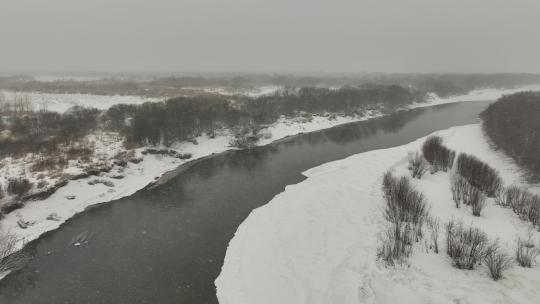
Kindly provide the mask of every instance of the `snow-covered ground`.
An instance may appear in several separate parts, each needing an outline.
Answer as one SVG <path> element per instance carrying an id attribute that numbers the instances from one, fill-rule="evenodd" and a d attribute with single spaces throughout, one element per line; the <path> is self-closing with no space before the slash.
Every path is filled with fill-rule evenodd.
<path id="1" fill-rule="evenodd" d="M 28 98 L 31 103 L 32 103 L 34 110 L 45 110 L 62 113 L 72 106 L 76 106 L 91 107 L 103 110 L 107 109 L 116 104 L 141 104 L 145 102 L 155 102 L 163 100 L 159 98 L 150 98 L 138 96 L 112 96 L 83 94 L 59 94 L 32 92 L 22 92 L 0 91 L 0 96 L 4 96 L 8 101 L 17 98 Z"/>
<path id="2" fill-rule="evenodd" d="M 283 89 L 283 86 L 272 86 L 265 86 L 250 88 L 241 88 L 219 87 L 212 87 L 202 88 L 203 91 L 211 93 L 215 93 L 223 95 L 242 95 L 254 98 L 262 96 L 271 95 Z"/>
<path id="3" fill-rule="evenodd" d="M 428 102 L 433 105 L 440 104 L 453 103 L 463 101 L 478 101 L 495 100 L 505 95 L 513 94 L 518 92 L 525 91 L 540 91 L 540 85 L 530 85 L 528 86 L 524 86 L 511 89 L 504 89 L 488 88 L 473 90 L 467 93 L 468 94 L 450 96 L 450 97 L 441 98 L 434 93 L 430 93 L 428 97 Z"/>
<path id="4" fill-rule="evenodd" d="M 102 203 L 130 195 L 157 179 L 166 172 L 173 170 L 187 161 L 165 156 L 145 155 L 143 161 L 137 164 L 129 163 L 122 173 L 125 177 L 121 180 L 111 177 L 118 173 L 115 168 L 110 174 L 105 174 L 100 178 L 114 183 L 114 187 L 108 187 L 103 184 L 89 185 L 88 182 L 96 177 L 91 177 L 70 182 L 48 198 L 42 201 L 28 202 L 24 207 L 9 214 L 0 221 L 0 231 L 9 231 L 14 234 L 20 239 L 19 246 L 38 237 L 43 233 L 57 228 L 67 219 L 91 205 Z M 310 119 L 300 118 L 289 120 L 283 118 L 261 132 L 266 135 L 259 141 L 258 145 L 264 145 L 276 140 L 289 136 L 323 129 L 346 123 L 354 122 L 380 116 L 378 112 L 371 112 L 364 116 L 314 116 Z M 230 134 L 224 130 L 221 135 L 211 138 L 204 136 L 197 138 L 197 144 L 186 142 L 175 145 L 174 149 L 183 153 L 192 153 L 194 159 L 221 152 L 229 149 Z M 71 102 L 58 102 L 56 110 L 63 112 L 72 102 L 79 105 L 88 105 L 105 108 L 111 105 L 110 96 L 101 96 L 70 94 L 58 94 L 71 96 Z M 0 184 L 4 179 L 4 186 L 7 179 L 11 177 L 30 174 L 28 167 L 29 161 L 25 158 L 17 160 L 3 159 L 0 168 Z M 111 160 L 120 150 L 120 141 L 109 141 L 99 137 L 89 138 L 96 143 L 95 147 L 97 154 L 101 153 L 105 159 Z M 416 104 L 412 107 L 424 107 L 441 103 L 456 102 L 470 99 L 463 97 L 463 99 L 453 98 L 447 102 L 433 101 Z M 63 173 L 80 173 L 80 169 L 71 165 Z M 92 103 L 76 96 L 92 96 L 99 100 Z M 138 97 L 131 99 L 131 103 L 141 103 L 145 101 Z M 21 222 L 29 225 L 24 229 L 19 226 Z M 37 94 L 41 95 L 50 95 L 54 99 L 56 94 Z M 136 153 L 140 154 L 142 149 L 138 149 Z"/>
<path id="5" fill-rule="evenodd" d="M 409 262 L 409 267 L 388 268 L 375 261 L 379 237 L 387 224 L 382 215 L 383 201 L 381 185 L 383 173 L 391 167 L 397 175 L 408 174 L 406 156 L 409 151 L 419 151 L 424 138 L 402 146 L 363 153 L 322 165 L 304 172 L 307 179 L 298 184 L 289 186 L 267 204 L 253 211 L 238 229 L 228 248 L 222 272 L 216 282 L 218 299 L 221 304 L 298 303 L 506 303 L 537 303 L 540 296 L 540 267 L 527 269 L 516 266 L 508 271 L 501 281 L 492 281 L 484 265 L 472 271 L 454 269 L 445 252 L 444 227 L 441 228 L 440 243 L 443 248 L 439 254 L 429 253 L 419 245 Z M 428 173 L 420 180 L 415 180 L 416 188 L 425 193 L 431 207 L 431 214 L 440 218 L 443 223 L 452 218 L 460 219 L 483 229 L 491 239 L 499 238 L 502 246 L 512 255 L 516 236 L 525 235 L 530 225 L 518 218 L 512 211 L 495 205 L 491 198 L 479 219 L 472 216 L 471 211 L 464 206 L 457 210 L 452 200 L 448 173 L 439 173 L 432 175 Z M 509 158 L 491 150 L 478 123 L 435 132 L 444 138 L 444 144 L 457 151 L 473 154 L 499 170 L 506 185 L 521 183 L 519 170 Z"/>

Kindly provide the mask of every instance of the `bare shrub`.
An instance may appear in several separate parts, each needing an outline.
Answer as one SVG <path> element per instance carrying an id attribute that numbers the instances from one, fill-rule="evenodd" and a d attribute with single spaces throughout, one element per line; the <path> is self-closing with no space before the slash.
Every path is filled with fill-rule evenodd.
<path id="1" fill-rule="evenodd" d="M 254 122 L 250 120 L 251 121 L 247 121 L 232 129 L 233 134 L 233 138 L 230 140 L 229 144 L 234 147 L 241 148 L 253 148 L 262 136 L 260 133 L 261 127 Z"/>
<path id="2" fill-rule="evenodd" d="M 465 203 L 466 199 L 466 195 L 470 186 L 470 185 L 464 178 L 459 175 L 454 173 L 451 177 L 451 190 L 454 203 L 455 201 L 456 208 L 459 208 L 462 203 Z"/>
<path id="3" fill-rule="evenodd" d="M 428 216 L 428 210 L 426 202 L 422 194 L 414 190 L 407 177 L 394 178 L 389 170 L 384 176 L 382 186 L 386 203 L 384 211 L 384 215 L 391 225 L 385 233 L 379 249 L 378 256 L 388 264 L 392 264 L 400 263 L 411 254 L 413 244 L 422 238 L 422 227 Z"/>
<path id="4" fill-rule="evenodd" d="M 417 152 L 413 153 L 414 152 L 410 152 L 408 155 L 408 164 L 409 162 L 408 168 L 411 173 L 412 177 L 412 178 L 416 178 L 421 179 L 423 175 L 427 172 L 428 168 L 428 164 L 427 162 L 421 153 Z"/>
<path id="5" fill-rule="evenodd" d="M 512 209 L 521 219 L 529 221 L 536 226 L 540 226 L 540 196 L 533 194 L 528 191 L 517 186 L 511 186 L 501 191 L 498 197 L 496 197 L 496 202 L 500 205 Z"/>
<path id="6" fill-rule="evenodd" d="M 401 264 L 411 255 L 414 242 L 416 238 L 416 234 L 415 230 L 410 223 L 398 222 L 390 225 L 384 233 L 380 242 L 377 255 L 379 259 L 381 259 L 388 265 L 394 265 Z"/>
<path id="7" fill-rule="evenodd" d="M 417 227 L 419 234 L 421 234 L 421 227 L 428 215 L 428 208 L 424 196 L 413 188 L 408 178 L 406 177 L 397 178 L 391 177 L 385 196 L 386 201 L 385 218 L 392 223 L 399 222 L 408 222 Z"/>
<path id="8" fill-rule="evenodd" d="M 454 266 L 461 269 L 468 269 L 472 270 L 477 263 L 480 262 L 484 254 L 488 244 L 488 239 L 486 234 L 478 228 L 474 228 L 471 226 L 467 228 L 463 226 L 463 223 L 452 220 L 446 224 L 447 248 L 447 254 L 452 258 Z"/>
<path id="9" fill-rule="evenodd" d="M 28 179 L 24 178 L 16 178 L 14 179 L 9 179 L 8 182 L 7 192 L 10 194 L 14 195 L 18 195 L 18 196 L 26 194 L 32 187 L 33 185 Z"/>
<path id="10" fill-rule="evenodd" d="M 439 243 L 438 238 L 439 240 L 440 224 L 440 220 L 437 218 L 430 217 L 427 221 L 427 226 L 430 232 L 430 236 L 431 246 L 435 253 L 439 253 Z"/>
<path id="11" fill-rule="evenodd" d="M 499 175 L 498 171 L 494 169 L 474 156 L 461 153 L 458 157 L 456 163 L 456 172 L 467 180 L 470 184 L 484 192 L 490 197 L 496 197 L 497 194 L 503 186 L 503 182 Z"/>
<path id="12" fill-rule="evenodd" d="M 441 137 L 437 136 L 431 136 L 427 138 L 422 147 L 422 152 L 425 158 L 431 165 L 432 169 L 432 173 L 436 172 L 441 170 L 445 172 L 452 168 L 455 156 L 455 151 L 449 149 L 442 144 L 443 141 Z"/>
<path id="13" fill-rule="evenodd" d="M 502 186 L 500 190 L 499 190 L 494 198 L 495 203 L 500 206 L 505 207 L 509 207 L 506 200 L 507 192 L 507 188 L 503 187 Z"/>
<path id="14" fill-rule="evenodd" d="M 485 206 L 486 202 L 486 197 L 478 188 L 471 186 L 468 191 L 467 196 L 466 204 L 471 206 L 472 208 L 472 212 L 473 216 L 480 216 L 482 210 Z"/>
<path id="15" fill-rule="evenodd" d="M 472 208 L 472 212 L 474 216 L 480 216 L 482 210 L 485 206 L 486 202 L 486 198 L 484 194 L 477 188 L 471 185 L 466 179 L 455 173 L 451 176 L 451 189 L 453 200 L 458 209 L 462 203 L 466 205 L 470 205 Z"/>
<path id="16" fill-rule="evenodd" d="M 393 185 L 394 181 L 394 178 L 392 174 L 392 171 L 389 170 L 385 172 L 384 176 L 383 174 L 382 188 L 383 192 L 385 196 L 385 197 L 389 195 L 390 195 L 391 189 Z"/>
<path id="17" fill-rule="evenodd" d="M 29 256 L 25 253 L 21 251 L 16 251 L 17 240 L 14 235 L 7 233 L 0 233 L 0 272 L 2 272 L 19 269 L 25 265 L 29 259 Z"/>
<path id="18" fill-rule="evenodd" d="M 536 259 L 540 253 L 540 248 L 538 244 L 534 242 L 533 236 L 534 230 L 530 229 L 526 237 L 524 238 L 519 237 L 517 241 L 516 254 L 516 260 L 518 264 L 522 267 L 526 267 L 530 268 L 536 263 Z"/>
<path id="19" fill-rule="evenodd" d="M 508 269 L 513 265 L 513 261 L 512 257 L 501 249 L 497 241 L 495 241 L 487 247 L 486 252 L 484 256 L 484 261 L 489 270 L 490 275 L 493 280 L 497 280 L 501 279 L 504 271 Z"/>

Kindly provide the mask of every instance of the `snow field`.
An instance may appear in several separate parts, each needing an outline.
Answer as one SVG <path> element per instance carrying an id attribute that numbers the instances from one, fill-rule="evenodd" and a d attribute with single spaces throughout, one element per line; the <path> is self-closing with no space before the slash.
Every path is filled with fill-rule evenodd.
<path id="1" fill-rule="evenodd" d="M 495 282 L 489 276 L 484 265 L 470 272 L 453 268 L 445 252 L 444 226 L 439 233 L 440 253 L 427 252 L 420 242 L 406 267 L 388 268 L 375 260 L 380 235 L 388 224 L 382 216 L 384 201 L 381 190 L 382 174 L 391 167 L 396 175 L 407 174 L 407 152 L 419 150 L 425 137 L 403 146 L 358 154 L 342 160 L 331 162 L 309 170 L 304 173 L 308 178 L 299 184 L 289 186 L 267 204 L 253 211 L 238 229 L 228 248 L 222 272 L 216 281 L 218 299 L 222 304 L 289 303 L 536 303 L 540 295 L 540 267 L 527 269 L 516 266 L 507 272 L 504 279 Z M 415 186 L 425 194 L 431 208 L 431 215 L 439 217 L 442 224 L 452 218 L 459 219 L 483 229 L 493 241 L 497 237 L 502 245 L 512 256 L 516 237 L 527 233 L 530 224 L 518 219 L 512 211 L 495 205 L 490 198 L 480 218 L 475 218 L 466 206 L 456 209 L 452 199 L 448 173 L 427 174 L 422 179 L 414 181 Z M 507 157 L 491 150 L 478 123 L 437 132 L 449 148 L 475 155 L 499 170 L 506 185 L 521 183 L 519 170 Z"/>

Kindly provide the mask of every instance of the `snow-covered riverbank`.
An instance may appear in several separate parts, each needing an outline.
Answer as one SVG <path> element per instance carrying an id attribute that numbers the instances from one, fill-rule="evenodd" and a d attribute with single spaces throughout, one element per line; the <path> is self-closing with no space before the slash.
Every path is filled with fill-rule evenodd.
<path id="1" fill-rule="evenodd" d="M 0 231 L 8 231 L 16 236 L 20 240 L 18 245 L 20 249 L 25 243 L 37 238 L 45 232 L 56 229 L 64 222 L 75 214 L 83 211 L 89 206 L 106 202 L 130 195 L 152 183 L 165 173 L 175 169 L 186 162 L 231 149 L 229 143 L 232 135 L 224 130 L 213 138 L 204 135 L 196 138 L 196 144 L 191 142 L 183 142 L 172 146 L 174 150 L 192 155 L 191 159 L 184 160 L 165 155 L 144 155 L 143 160 L 137 164 L 129 162 L 125 168 L 121 168 L 122 179 L 114 178 L 119 175 L 116 169 L 108 173 L 102 173 L 98 180 L 112 183 L 113 187 L 101 182 L 90 186 L 89 181 L 96 180 L 95 176 L 69 181 L 67 185 L 60 188 L 47 199 L 35 201 L 28 201 L 23 207 L 8 214 L 0 221 Z M 373 112 L 365 116 L 359 117 L 349 117 L 339 116 L 332 118 L 321 116 L 314 116 L 309 120 L 302 118 L 291 120 L 282 119 L 262 131 L 265 136 L 256 144 L 265 145 L 288 136 L 329 128 L 337 125 L 369 119 L 381 115 Z M 10 175 L 17 176 L 30 170 L 23 162 L 7 162 L 0 170 L 1 176 L 0 181 L 8 179 Z M 110 158 L 121 150 L 121 142 L 100 143 L 99 138 L 94 138 L 98 144 L 93 148 L 102 150 L 103 154 L 108 154 Z M 66 168 L 64 172 L 83 173 L 78 167 L 74 166 Z M 144 148 L 138 148 L 136 154 L 140 155 Z"/>
<path id="2" fill-rule="evenodd" d="M 88 206 L 106 202 L 130 195 L 156 180 L 165 173 L 178 167 L 188 161 L 167 156 L 155 155 L 145 155 L 143 161 L 139 163 L 129 163 L 122 173 L 123 179 L 114 178 L 114 174 L 104 174 L 99 179 L 114 183 L 113 187 L 100 183 L 92 185 L 88 183 L 93 177 L 71 181 L 45 200 L 27 202 L 24 207 L 6 215 L 0 222 L 0 229 L 14 234 L 19 240 L 19 249 L 25 243 L 37 238 L 45 232 L 56 229 L 64 222 L 75 214 L 84 211 Z M 293 120 L 282 119 L 262 131 L 266 136 L 259 141 L 258 145 L 264 145 L 288 136 L 329 128 L 337 125 L 359 121 L 381 116 L 381 113 L 373 112 L 366 116 L 358 117 L 336 116 L 331 118 L 326 116 L 315 116 L 310 119 L 301 118 Z M 197 144 L 187 142 L 176 145 L 174 149 L 183 153 L 192 153 L 192 160 L 230 149 L 229 144 L 230 134 L 224 132 L 214 138 L 203 136 L 197 138 Z M 411 107 L 426 107 L 436 104 L 468 100 L 468 96 L 462 96 L 461 99 L 455 98 L 447 102 L 441 99 L 433 100 L 429 102 L 416 104 Z M 138 149 L 139 154 L 144 149 Z"/>
<path id="3" fill-rule="evenodd" d="M 409 151 L 418 151 L 425 139 L 419 139 L 409 144 L 389 149 L 361 153 L 342 160 L 328 163 L 304 172 L 308 179 L 298 184 L 289 186 L 267 204 L 253 211 L 238 229 L 228 248 L 222 272 L 216 282 L 218 298 L 221 304 L 294 303 L 518 303 L 536 303 L 540 293 L 537 287 L 540 282 L 540 267 L 529 269 L 515 267 L 508 271 L 505 279 L 495 282 L 490 278 L 484 266 L 472 271 L 454 269 L 443 248 L 439 254 L 417 250 L 410 261 L 410 267 L 388 269 L 376 262 L 377 237 L 384 229 L 386 223 L 382 216 L 383 199 L 381 189 L 382 176 L 387 169 L 394 168 L 395 174 L 408 174 L 406 156 Z M 461 219 L 483 229 L 492 239 L 499 238 L 502 246 L 512 255 L 516 236 L 523 236 L 530 226 L 521 220 L 510 210 L 499 207 L 490 199 L 481 217 L 476 218 L 465 208 L 456 209 L 452 200 L 448 173 L 439 173 L 432 175 L 428 173 L 420 180 L 413 181 L 417 188 L 425 193 L 433 215 L 439 217 L 443 223 L 452 218 Z M 447 129 L 436 133 L 444 138 L 444 144 L 457 151 L 473 154 L 499 170 L 506 185 L 517 184 L 521 182 L 519 170 L 510 159 L 491 149 L 478 124 Z M 444 243 L 442 227 L 440 241 Z"/>

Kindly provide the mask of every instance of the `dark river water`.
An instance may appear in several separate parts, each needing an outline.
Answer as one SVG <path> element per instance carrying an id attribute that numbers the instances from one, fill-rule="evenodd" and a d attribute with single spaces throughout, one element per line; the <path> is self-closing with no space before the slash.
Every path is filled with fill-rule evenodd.
<path id="1" fill-rule="evenodd" d="M 356 153 L 402 145 L 437 130 L 476 122 L 478 114 L 487 106 L 487 102 L 452 104 L 401 112 L 390 116 L 347 125 L 291 138 L 275 144 L 244 151 L 227 152 L 197 162 L 167 182 L 152 189 L 140 191 L 131 196 L 92 208 L 67 221 L 60 229 L 46 234 L 24 248 L 35 257 L 26 267 L 0 281 L 0 303 L 21 304 L 45 303 L 50 304 L 72 303 L 76 304 L 95 303 L 173 303 L 180 304 L 217 303 L 214 282 L 220 272 L 228 243 L 239 225 L 253 209 L 265 204 L 289 184 L 297 183 L 306 178 L 300 174 L 305 170 L 329 161 L 340 159 Z M 80 247 L 70 245 L 73 237 L 86 232 L 90 236 L 88 242 Z"/>

